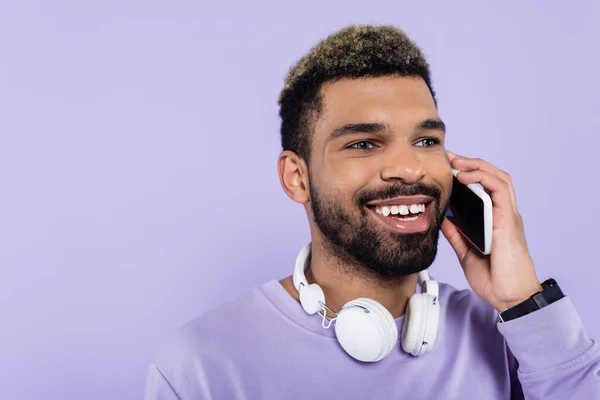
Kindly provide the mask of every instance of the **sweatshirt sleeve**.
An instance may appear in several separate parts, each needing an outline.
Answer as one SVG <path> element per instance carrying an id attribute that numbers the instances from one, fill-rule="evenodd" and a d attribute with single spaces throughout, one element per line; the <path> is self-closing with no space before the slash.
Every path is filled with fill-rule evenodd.
<path id="1" fill-rule="evenodd" d="M 504 337 L 511 352 L 518 362 L 517 376 L 526 400 L 577 400 L 600 399 L 600 345 L 588 337 L 577 311 L 569 298 L 566 296 L 554 303 L 532 313 L 507 322 L 498 322 L 498 329 Z"/>
<path id="2" fill-rule="evenodd" d="M 149 365 L 144 400 L 180 400 L 180 398 L 166 378 L 154 363 Z"/>

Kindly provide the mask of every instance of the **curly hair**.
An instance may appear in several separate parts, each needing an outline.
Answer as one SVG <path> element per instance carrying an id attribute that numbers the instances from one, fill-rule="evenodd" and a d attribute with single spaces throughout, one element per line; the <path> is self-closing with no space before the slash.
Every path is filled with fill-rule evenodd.
<path id="1" fill-rule="evenodd" d="M 399 28 L 388 25 L 377 26 L 363 25 L 350 25 L 332 34 L 318 43 L 288 71 L 279 99 L 281 126 L 280 130 L 282 150 L 290 150 L 297 154 L 309 164 L 310 155 L 312 131 L 322 109 L 322 101 L 320 90 L 324 83 L 346 78 L 376 77 L 389 75 L 421 77 L 426 83 L 437 106 L 435 95 L 431 82 L 429 66 L 419 47 Z"/>

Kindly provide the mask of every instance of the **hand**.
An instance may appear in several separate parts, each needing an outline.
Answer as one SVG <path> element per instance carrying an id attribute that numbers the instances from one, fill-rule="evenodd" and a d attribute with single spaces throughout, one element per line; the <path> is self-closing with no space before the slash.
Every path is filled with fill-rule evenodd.
<path id="1" fill-rule="evenodd" d="M 505 172 L 483 160 L 463 157 L 447 152 L 452 168 L 458 170 L 457 179 L 463 184 L 479 183 L 491 197 L 493 205 L 493 220 L 492 251 L 489 256 L 482 255 L 457 229 L 455 225 L 446 218 L 441 227 L 442 232 L 453 248 L 463 269 L 469 285 L 478 296 L 492 305 L 497 311 L 501 312 L 518 304 L 542 289 L 535 272 L 534 265 L 527 246 L 522 219 L 517 209 L 515 194 L 510 176 Z"/>

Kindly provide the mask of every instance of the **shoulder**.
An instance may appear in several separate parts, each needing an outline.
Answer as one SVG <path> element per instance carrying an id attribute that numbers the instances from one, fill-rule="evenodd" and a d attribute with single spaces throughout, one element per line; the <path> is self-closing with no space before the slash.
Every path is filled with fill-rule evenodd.
<path id="1" fill-rule="evenodd" d="M 232 345 L 233 339 L 240 339 L 240 333 L 256 327 L 255 321 L 262 314 L 268 313 L 270 306 L 266 299 L 261 286 L 256 286 L 229 300 L 207 310 L 186 323 L 173 332 L 163 345 L 159 353 L 159 362 L 174 358 L 182 359 L 192 354 L 208 356 L 216 351 L 216 347 Z"/>
<path id="2" fill-rule="evenodd" d="M 447 283 L 440 283 L 440 302 L 442 313 L 442 326 L 444 338 L 448 340 L 459 340 L 464 343 L 468 351 L 475 351 L 497 360 L 509 357 L 506 341 L 498 328 L 499 320 L 497 311 L 488 303 L 482 299 L 470 289 L 464 289 L 460 290 Z"/>
<path id="3" fill-rule="evenodd" d="M 517 364 L 508 346 L 504 337 L 498 328 L 499 320 L 497 311 L 488 303 L 482 299 L 469 288 L 465 289 L 458 289 L 447 283 L 440 283 L 440 304 L 442 312 L 442 333 L 440 339 L 443 348 L 450 352 L 453 358 L 477 359 L 480 367 L 479 373 L 481 377 L 487 375 L 494 381 L 507 385 L 515 385 Z M 516 385 L 513 390 L 519 390 Z"/>
<path id="4" fill-rule="evenodd" d="M 226 379 L 234 369 L 235 357 L 243 356 L 245 349 L 252 345 L 254 339 L 261 334 L 260 330 L 265 328 L 265 324 L 257 322 L 266 316 L 272 314 L 270 304 L 267 300 L 261 286 L 256 286 L 236 297 L 206 311 L 183 325 L 169 336 L 159 350 L 155 363 L 157 369 L 173 387 L 198 390 L 208 381 L 220 381 Z"/>
<path id="5" fill-rule="evenodd" d="M 448 283 L 444 283 L 440 282 L 440 303 L 447 319 L 451 322 L 458 322 L 472 327 L 496 329 L 497 331 L 498 315 L 495 309 L 488 303 L 482 299 L 470 289 L 458 289 Z"/>

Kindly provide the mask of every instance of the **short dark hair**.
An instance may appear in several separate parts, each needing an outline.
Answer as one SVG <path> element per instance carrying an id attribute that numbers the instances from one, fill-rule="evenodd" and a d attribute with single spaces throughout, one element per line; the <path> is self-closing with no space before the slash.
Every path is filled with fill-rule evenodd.
<path id="1" fill-rule="evenodd" d="M 285 79 L 285 83 L 279 98 L 281 125 L 281 142 L 283 149 L 293 151 L 308 163 L 310 158 L 312 130 L 322 108 L 320 89 L 324 83 L 346 78 L 376 77 L 390 75 L 421 77 L 427 85 L 437 106 L 435 95 L 431 82 L 429 66 L 420 48 L 399 28 L 388 25 L 379 26 L 361 25 L 351 25 L 332 34 L 318 43 L 290 69 Z"/>

